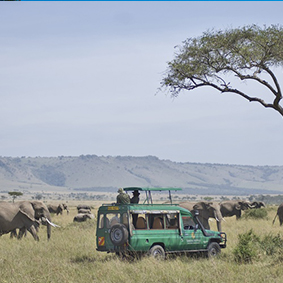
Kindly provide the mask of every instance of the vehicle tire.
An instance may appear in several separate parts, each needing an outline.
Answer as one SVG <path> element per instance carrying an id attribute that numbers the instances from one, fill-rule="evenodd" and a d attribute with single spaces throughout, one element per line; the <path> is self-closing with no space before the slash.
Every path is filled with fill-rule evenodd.
<path id="1" fill-rule="evenodd" d="M 221 253 L 221 249 L 218 243 L 214 242 L 211 242 L 208 246 L 207 250 L 207 254 L 209 258 L 213 258 L 217 256 Z"/>
<path id="2" fill-rule="evenodd" d="M 159 245 L 154 245 L 154 247 L 153 245 L 149 251 L 149 255 L 157 259 L 163 259 L 161 260 L 165 259 L 165 251 L 163 247 Z"/>
<path id="3" fill-rule="evenodd" d="M 112 226 L 110 230 L 110 239 L 112 243 L 116 246 L 120 246 L 124 244 L 128 239 L 128 231 L 124 224 L 116 224 Z"/>

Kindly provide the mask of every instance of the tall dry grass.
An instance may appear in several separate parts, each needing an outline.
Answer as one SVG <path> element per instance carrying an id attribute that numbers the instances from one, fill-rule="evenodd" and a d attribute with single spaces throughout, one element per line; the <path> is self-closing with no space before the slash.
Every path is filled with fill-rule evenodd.
<path id="1" fill-rule="evenodd" d="M 39 283 L 76 282 L 101 282 L 105 283 L 130 282 L 142 282 L 147 283 L 166 282 L 170 283 L 175 282 L 253 282 L 283 282 L 283 273 L 282 262 L 277 262 L 275 258 L 262 254 L 258 255 L 258 260 L 251 264 L 237 264 L 233 257 L 233 250 L 237 245 L 239 233 L 244 233 L 252 229 L 257 235 L 262 236 L 271 232 L 275 235 L 279 233 L 283 235 L 283 227 L 280 227 L 278 221 L 272 226 L 272 221 L 276 212 L 276 208 L 268 208 L 268 219 L 254 220 L 243 220 L 236 221 L 235 217 L 227 218 L 223 225 L 223 229 L 228 235 L 227 249 L 223 249 L 220 257 L 212 260 L 187 256 L 171 256 L 163 262 L 146 257 L 131 262 L 119 259 L 114 254 L 100 253 L 96 251 L 95 240 L 95 220 L 82 223 L 72 223 L 76 212 L 75 206 L 69 208 L 71 214 L 54 215 L 52 220 L 62 228 L 53 229 L 51 240 L 47 242 L 46 227 L 41 227 L 39 232 L 40 242 L 35 242 L 30 234 L 21 240 L 10 239 L 8 235 L 3 235 L 0 239 L 0 282 L 22 283 L 33 282 Z M 212 220 L 211 227 L 216 230 L 216 225 Z"/>

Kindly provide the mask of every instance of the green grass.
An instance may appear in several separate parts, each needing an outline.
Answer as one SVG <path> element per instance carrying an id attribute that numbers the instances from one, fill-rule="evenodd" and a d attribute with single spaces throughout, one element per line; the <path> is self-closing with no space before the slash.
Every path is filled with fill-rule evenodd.
<path id="1" fill-rule="evenodd" d="M 46 227 L 40 227 L 39 236 L 41 241 L 35 242 L 30 234 L 21 240 L 10 239 L 8 235 L 3 235 L 0 239 L 0 282 L 22 283 L 33 282 L 39 283 L 76 282 L 103 282 L 107 283 L 130 282 L 142 282 L 147 283 L 166 282 L 170 283 L 179 282 L 197 282 L 254 282 L 283 282 L 283 256 L 277 253 L 269 255 L 262 251 L 258 251 L 252 263 L 240 264 L 235 261 L 233 252 L 239 242 L 239 234 L 248 233 L 251 229 L 263 242 L 270 238 L 274 241 L 275 247 L 283 236 L 283 227 L 280 227 L 278 221 L 272 226 L 272 221 L 276 212 L 276 207 L 268 209 L 268 215 L 263 219 L 241 219 L 237 221 L 235 217 L 227 218 L 223 225 L 223 229 L 227 234 L 227 248 L 222 250 L 221 256 L 216 259 L 199 258 L 182 256 L 171 257 L 162 262 L 146 257 L 131 262 L 117 258 L 114 254 L 100 253 L 95 250 L 95 220 L 82 223 L 73 223 L 73 218 L 76 213 L 75 207 L 71 207 L 70 214 L 54 215 L 52 220 L 62 228 L 53 228 L 51 240 L 47 242 Z M 216 229 L 215 221 L 211 221 L 211 228 Z"/>

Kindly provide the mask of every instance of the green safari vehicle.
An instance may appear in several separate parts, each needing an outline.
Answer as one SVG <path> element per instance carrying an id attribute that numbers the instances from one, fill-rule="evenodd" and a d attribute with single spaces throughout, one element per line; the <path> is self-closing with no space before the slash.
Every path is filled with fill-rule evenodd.
<path id="1" fill-rule="evenodd" d="M 166 253 L 206 252 L 208 256 L 215 256 L 219 254 L 222 248 L 226 247 L 227 238 L 225 232 L 218 232 L 209 230 L 205 230 L 197 216 L 197 211 L 193 214 L 189 211 L 181 207 L 176 204 L 172 204 L 171 193 L 172 190 L 181 190 L 174 188 L 143 188 L 132 187 L 123 189 L 126 191 L 132 191 L 137 190 L 146 192 L 146 198 L 143 204 L 119 204 L 115 203 L 109 204 L 104 204 L 98 208 L 96 240 L 97 251 L 106 252 L 112 252 L 123 255 L 128 254 L 136 255 L 139 254 L 148 254 L 157 257 L 165 258 Z M 152 204 L 151 191 L 169 191 L 170 204 Z"/>

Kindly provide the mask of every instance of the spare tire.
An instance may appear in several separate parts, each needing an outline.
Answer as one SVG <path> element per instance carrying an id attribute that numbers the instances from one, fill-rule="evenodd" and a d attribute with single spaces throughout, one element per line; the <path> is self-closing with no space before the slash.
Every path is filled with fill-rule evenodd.
<path id="1" fill-rule="evenodd" d="M 112 243 L 116 246 L 120 246 L 124 244 L 128 240 L 128 236 L 129 234 L 127 229 L 125 225 L 119 223 L 112 226 L 110 230 L 110 239 Z"/>

